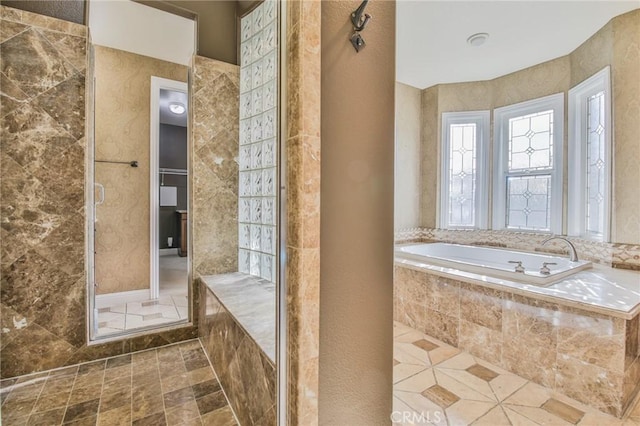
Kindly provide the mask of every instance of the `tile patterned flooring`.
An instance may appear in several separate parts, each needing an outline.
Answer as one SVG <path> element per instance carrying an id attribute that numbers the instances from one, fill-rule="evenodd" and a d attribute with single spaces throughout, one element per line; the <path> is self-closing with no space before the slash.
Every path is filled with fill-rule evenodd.
<path id="1" fill-rule="evenodd" d="M 121 333 L 126 330 L 139 329 L 137 328 L 166 324 L 188 319 L 187 272 L 187 267 L 188 258 L 175 255 L 162 255 L 159 259 L 160 298 L 152 300 L 144 300 L 113 306 L 99 308 L 97 323 L 99 336 Z"/>
<path id="2" fill-rule="evenodd" d="M 198 339 L 173 345 L 21 377 L 0 381 L 0 393 L 2 405 L 0 412 L 0 423 L 5 426 L 20 425 L 137 425 L 169 426 L 176 425 L 198 425 L 225 426 L 238 425 Z"/>
<path id="3" fill-rule="evenodd" d="M 428 424 L 458 426 L 469 425 L 505 426 L 510 425 L 545 425 L 640 426 L 640 399 L 625 419 L 621 420 L 596 410 L 581 403 L 509 372 L 402 324 L 394 322 L 394 391 L 392 419 L 395 425 L 413 425 Z"/>

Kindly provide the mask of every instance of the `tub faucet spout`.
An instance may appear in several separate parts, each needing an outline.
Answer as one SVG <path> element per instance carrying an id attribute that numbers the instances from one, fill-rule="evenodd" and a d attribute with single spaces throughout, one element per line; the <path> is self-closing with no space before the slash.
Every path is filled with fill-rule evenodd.
<path id="1" fill-rule="evenodd" d="M 574 245 L 567 239 L 563 237 L 555 236 L 553 236 L 542 241 L 541 246 L 543 246 L 548 242 L 555 239 L 563 241 L 567 246 L 569 250 L 569 260 L 572 262 L 578 262 L 578 258 L 577 251 Z"/>

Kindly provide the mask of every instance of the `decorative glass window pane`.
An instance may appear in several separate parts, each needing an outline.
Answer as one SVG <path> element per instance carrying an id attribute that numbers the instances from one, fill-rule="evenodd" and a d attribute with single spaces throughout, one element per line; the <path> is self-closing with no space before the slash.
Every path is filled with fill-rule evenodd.
<path id="1" fill-rule="evenodd" d="M 449 145 L 449 213 L 448 226 L 475 226 L 475 215 L 476 153 L 476 123 L 466 123 L 464 124 L 451 124 L 449 132 L 450 136 Z"/>
<path id="2" fill-rule="evenodd" d="M 587 98 L 587 178 L 586 180 L 587 186 L 586 190 L 587 194 L 586 200 L 587 204 L 586 231 L 596 237 L 602 238 L 604 233 L 605 203 L 606 184 L 605 165 L 605 116 L 604 112 L 605 106 L 605 93 L 602 91 Z"/>
<path id="3" fill-rule="evenodd" d="M 509 171 L 528 169 L 532 170 L 553 168 L 553 110 L 548 110 L 537 113 L 520 116 L 509 119 L 508 167 Z"/>
<path id="4" fill-rule="evenodd" d="M 550 231 L 550 210 L 551 180 L 550 175 L 539 175 L 537 176 L 516 176 L 507 178 L 507 208 L 506 227 L 510 229 L 517 229 L 543 231 Z"/>

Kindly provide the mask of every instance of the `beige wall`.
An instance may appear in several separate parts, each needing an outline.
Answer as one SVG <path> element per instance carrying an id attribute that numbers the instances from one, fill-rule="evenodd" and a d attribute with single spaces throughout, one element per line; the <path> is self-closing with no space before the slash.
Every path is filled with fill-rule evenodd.
<path id="1" fill-rule="evenodd" d="M 353 29 L 348 15 L 359 5 L 360 1 L 322 1 L 322 59 L 321 126 L 322 133 L 320 269 L 320 342 L 319 423 L 325 425 L 365 424 L 370 425 L 389 424 L 392 405 L 392 350 L 393 223 L 395 46 L 395 1 L 370 2 L 366 11 L 374 17 L 362 34 L 368 46 L 358 54 L 348 41 Z"/>
<path id="2" fill-rule="evenodd" d="M 612 241 L 622 243 L 640 243 L 640 198 L 637 187 L 640 177 L 640 168 L 636 167 L 640 159 L 640 144 L 638 140 L 640 129 L 638 102 L 640 95 L 640 47 L 636 41 L 640 38 L 640 9 L 614 19 L 569 55 L 562 57 L 489 81 L 437 85 L 422 91 L 422 165 L 423 181 L 421 205 L 421 226 L 434 228 L 438 202 L 438 182 L 432 171 L 438 167 L 441 126 L 441 116 L 443 112 L 478 110 L 488 110 L 564 91 L 566 100 L 568 90 L 607 65 L 611 65 L 614 127 L 613 138 L 614 150 L 613 169 Z M 566 212 L 567 166 L 567 114 L 565 114 L 564 151 L 564 203 Z M 563 221 L 566 230 L 566 217 Z"/>
<path id="3" fill-rule="evenodd" d="M 420 159 L 421 151 L 420 147 L 421 127 L 420 111 L 421 107 L 421 90 L 401 83 L 396 83 L 395 115 L 396 119 L 395 173 L 394 196 L 395 200 L 394 225 L 396 229 L 412 228 L 420 226 L 420 190 L 421 186 Z"/>
<path id="4" fill-rule="evenodd" d="M 139 167 L 135 168 L 120 164 L 95 163 L 95 182 L 105 185 L 105 203 L 96 207 L 95 270 L 98 294 L 144 289 L 150 286 L 150 258 L 149 237 L 150 193 L 149 189 L 150 87 L 151 76 L 159 77 L 186 82 L 188 67 L 101 46 L 95 46 L 95 160 L 138 161 Z"/>

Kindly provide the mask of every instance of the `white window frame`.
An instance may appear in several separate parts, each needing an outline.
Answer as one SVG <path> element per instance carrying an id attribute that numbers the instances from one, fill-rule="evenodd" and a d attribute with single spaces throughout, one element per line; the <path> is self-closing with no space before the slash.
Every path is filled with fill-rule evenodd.
<path id="1" fill-rule="evenodd" d="M 528 232 L 562 234 L 563 169 L 564 113 L 564 93 L 558 93 L 552 95 L 499 108 L 494 109 L 494 172 L 492 225 L 494 230 L 512 230 L 520 232 Z M 537 113 L 546 110 L 553 110 L 553 159 L 552 170 L 532 170 L 526 174 L 530 176 L 543 175 L 550 175 L 551 182 L 550 211 L 550 231 L 506 228 L 506 210 L 507 206 L 506 195 L 506 179 L 508 175 L 508 165 L 509 119 L 516 117 Z"/>
<path id="2" fill-rule="evenodd" d="M 599 241 L 608 242 L 610 238 L 611 196 L 611 176 L 612 142 L 611 131 L 612 127 L 610 66 L 607 66 L 595 74 L 569 90 L 568 95 L 569 126 L 568 131 L 569 141 L 568 188 L 568 235 Z M 587 152 L 586 145 L 587 111 L 587 98 L 604 90 L 605 116 L 605 166 L 604 213 L 603 237 L 588 232 L 586 228 L 587 204 Z"/>
<path id="3" fill-rule="evenodd" d="M 448 112 L 442 113 L 441 168 L 440 196 L 439 200 L 440 204 L 437 227 L 445 229 L 488 229 L 488 178 L 489 174 L 488 153 L 488 146 L 490 142 L 490 111 L 484 110 L 482 111 Z M 474 226 L 452 226 L 448 224 L 449 210 L 449 161 L 450 139 L 450 126 L 457 124 L 466 124 L 471 123 L 476 124 L 476 162 L 475 169 L 476 177 L 474 215 Z"/>

